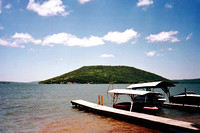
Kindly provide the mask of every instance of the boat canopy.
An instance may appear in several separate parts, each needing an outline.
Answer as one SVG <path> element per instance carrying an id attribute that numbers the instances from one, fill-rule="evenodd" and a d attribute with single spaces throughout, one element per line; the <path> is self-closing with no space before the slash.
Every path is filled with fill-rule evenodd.
<path id="1" fill-rule="evenodd" d="M 115 89 L 108 91 L 108 93 L 113 94 L 120 94 L 133 95 L 144 95 L 148 93 L 150 93 L 150 91 L 137 90 L 123 89 Z"/>
<path id="2" fill-rule="evenodd" d="M 146 83 L 132 84 L 131 85 L 126 88 L 128 89 L 132 89 L 147 88 L 159 88 L 174 87 L 175 85 L 173 83 L 165 81 L 160 81 L 156 82 L 150 82 Z"/>

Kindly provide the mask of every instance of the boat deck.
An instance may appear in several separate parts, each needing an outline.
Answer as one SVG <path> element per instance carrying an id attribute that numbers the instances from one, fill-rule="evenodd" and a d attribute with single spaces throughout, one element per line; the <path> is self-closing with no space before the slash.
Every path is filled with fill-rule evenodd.
<path id="1" fill-rule="evenodd" d="M 84 109 L 92 111 L 96 113 L 100 113 L 104 114 L 108 116 L 112 116 L 112 117 L 117 119 L 121 118 L 124 120 L 126 120 L 135 124 L 141 125 L 147 127 L 156 129 L 167 132 L 200 132 L 200 128 L 199 125 L 194 125 L 194 124 L 190 122 L 186 122 L 172 119 L 168 118 L 161 117 L 147 114 L 141 113 L 133 112 L 117 109 L 111 107 L 99 105 L 97 104 L 82 100 L 73 100 L 71 101 L 72 105 L 73 105 L 78 108 L 84 108 Z"/>

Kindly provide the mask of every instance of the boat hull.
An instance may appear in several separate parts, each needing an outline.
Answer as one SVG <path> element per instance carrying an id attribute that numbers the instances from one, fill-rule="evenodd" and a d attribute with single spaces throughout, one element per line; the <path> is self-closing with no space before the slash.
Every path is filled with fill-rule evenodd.
<path id="1" fill-rule="evenodd" d="M 183 104 L 196 105 L 200 105 L 200 96 L 172 96 L 169 98 L 170 102 L 174 103 Z"/>
<path id="2" fill-rule="evenodd" d="M 125 110 L 129 111 L 131 106 L 131 102 L 125 102 L 121 103 L 118 103 L 113 105 L 114 108 Z"/>
<path id="3" fill-rule="evenodd" d="M 138 103 L 134 103 L 133 108 L 132 106 L 132 111 L 139 111 L 146 112 L 144 111 L 150 112 L 154 112 L 158 110 L 159 110 L 159 108 L 155 106 L 151 105 Z M 131 102 L 121 102 L 123 103 L 118 103 L 113 105 L 114 108 L 125 110 L 130 111 L 131 106 Z"/>

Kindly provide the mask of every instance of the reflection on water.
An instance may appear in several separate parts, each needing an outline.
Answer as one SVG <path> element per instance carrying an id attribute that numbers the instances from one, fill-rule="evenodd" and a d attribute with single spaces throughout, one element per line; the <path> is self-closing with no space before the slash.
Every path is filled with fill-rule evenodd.
<path id="1" fill-rule="evenodd" d="M 97 103 L 97 95 L 104 95 L 104 105 L 111 106 L 111 99 L 108 94 L 107 98 L 107 90 L 109 85 L 105 84 L 91 85 L 47 85 L 25 84 L 0 84 L 0 133 L 15 132 L 145 132 L 160 132 L 155 130 L 150 129 L 136 125 L 122 121 L 117 120 L 108 117 L 102 116 L 88 112 L 78 110 L 71 107 L 71 100 L 77 99 L 81 99 L 96 103 Z M 200 115 L 197 111 L 192 113 L 187 111 L 182 111 L 174 109 L 162 109 L 158 115 L 177 119 L 186 121 L 190 121 L 197 124 L 200 124 Z M 175 89 L 171 90 L 171 95 L 184 91 L 184 86 L 179 85 Z M 192 89 L 199 93 L 200 85 L 187 85 L 188 89 L 192 90 Z M 118 88 L 124 88 L 129 85 L 123 84 L 115 86 Z"/>
<path id="2" fill-rule="evenodd" d="M 144 132 L 142 131 L 151 132 L 160 132 L 158 131 L 149 129 L 139 126 L 128 123 L 122 121 L 118 121 L 111 118 L 84 112 L 85 111 L 75 110 L 82 114 L 74 116 L 70 118 L 69 119 L 65 118 L 61 120 L 56 120 L 52 122 L 51 122 L 44 127 L 41 132 L 67 132 L 65 131 L 72 132 L 95 132 L 99 133 L 106 132 Z"/>

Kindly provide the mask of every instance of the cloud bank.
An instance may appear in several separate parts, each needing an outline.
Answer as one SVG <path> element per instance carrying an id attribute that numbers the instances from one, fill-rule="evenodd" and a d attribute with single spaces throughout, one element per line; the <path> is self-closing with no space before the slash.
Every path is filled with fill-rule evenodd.
<path id="1" fill-rule="evenodd" d="M 105 35 L 102 37 L 100 37 L 92 35 L 88 37 L 86 37 L 80 38 L 75 35 L 73 35 L 69 33 L 65 33 L 65 32 L 49 35 L 48 35 L 41 39 L 36 39 L 29 34 L 27 33 L 15 33 L 14 35 L 7 39 L 3 38 L 1 38 L 0 45 L 5 46 L 16 47 L 20 47 L 23 45 L 21 44 L 31 43 L 39 45 L 48 46 L 52 46 L 50 47 L 57 45 L 72 46 L 87 47 L 91 47 L 95 46 L 104 45 L 105 43 L 105 41 L 113 43 L 120 44 L 126 43 L 133 39 L 138 38 L 139 36 L 138 32 L 137 32 L 132 29 L 128 29 L 123 32 L 119 32 L 117 31 L 113 32 L 109 32 Z"/>
<path id="2" fill-rule="evenodd" d="M 85 47 L 91 47 L 103 45 L 107 43 L 108 42 L 116 44 L 122 44 L 126 43 L 135 44 L 140 36 L 140 34 L 132 29 L 128 29 L 120 33 L 119 31 L 109 32 L 103 36 L 101 37 L 96 36 L 92 35 L 88 37 L 86 37 L 80 38 L 75 35 L 69 33 L 65 33 L 65 32 L 49 35 L 39 39 L 36 39 L 31 35 L 27 33 L 16 33 L 9 38 L 6 38 L 2 37 L 0 41 L 0 45 L 4 46 L 25 48 L 25 44 L 30 43 L 38 45 L 46 46 L 50 46 L 52 47 L 56 45 L 72 46 Z M 178 34 L 178 31 L 172 31 L 166 32 L 164 31 L 157 34 L 151 34 L 145 38 L 149 44 L 150 43 L 167 42 L 174 43 L 180 41 L 175 35 Z M 186 40 L 190 39 L 192 35 L 192 33 L 186 37 Z M 156 51 L 154 51 L 147 55 L 150 56 Z"/>

